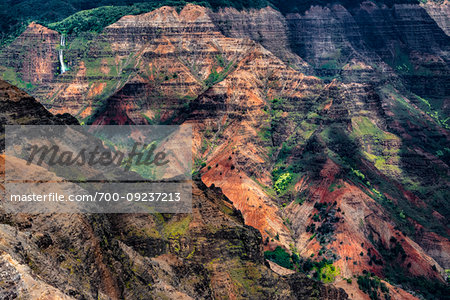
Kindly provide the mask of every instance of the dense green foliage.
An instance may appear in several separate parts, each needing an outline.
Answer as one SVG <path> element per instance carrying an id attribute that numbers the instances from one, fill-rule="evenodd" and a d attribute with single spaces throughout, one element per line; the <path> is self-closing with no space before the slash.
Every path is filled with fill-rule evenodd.
<path id="1" fill-rule="evenodd" d="M 283 173 L 285 174 L 280 175 L 275 182 L 274 187 L 275 191 L 279 194 L 286 190 L 289 184 L 291 183 L 292 179 L 292 174 L 288 173 Z"/>
<path id="2" fill-rule="evenodd" d="M 121 17 L 125 15 L 138 14 L 151 10 L 151 6 L 106 6 L 78 12 L 71 16 L 59 22 L 48 24 L 48 27 L 57 31 L 69 34 L 77 34 L 88 31 L 99 32 L 106 26 L 115 22 Z"/>
<path id="3" fill-rule="evenodd" d="M 277 246 L 277 248 L 273 251 L 266 251 L 265 250 L 264 255 L 266 259 L 274 262 L 281 266 L 289 269 L 293 269 L 293 264 L 290 256 L 284 249 L 279 246 Z"/>

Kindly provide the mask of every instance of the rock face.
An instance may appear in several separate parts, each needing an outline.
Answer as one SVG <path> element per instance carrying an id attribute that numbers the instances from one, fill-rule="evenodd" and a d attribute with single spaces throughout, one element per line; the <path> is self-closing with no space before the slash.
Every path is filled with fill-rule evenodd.
<path id="1" fill-rule="evenodd" d="M 78 122 L 75 118 L 68 114 L 58 115 L 55 116 L 45 109 L 43 105 L 38 102 L 32 97 L 23 91 L 0 79 L 0 101 L 1 108 L 0 121 L 2 125 L 26 125 L 30 124 L 39 125 L 77 124 Z"/>
<path id="2" fill-rule="evenodd" d="M 75 118 L 68 114 L 54 115 L 44 108 L 44 106 L 27 94 L 19 89 L 0 79 L 0 125 L 1 123 L 0 132 L 2 135 L 6 132 L 3 125 L 51 125 L 74 124 L 78 124 L 78 122 Z M 3 137 L 0 142 L 0 150 L 3 151 L 5 146 Z"/>
<path id="3" fill-rule="evenodd" d="M 449 4 L 447 0 L 445 0 L 444 3 L 439 4 L 432 1 L 430 1 L 422 5 L 421 5 L 427 12 L 435 21 L 444 32 L 448 35 L 450 35 L 450 23 L 448 17 L 450 8 Z"/>
<path id="4" fill-rule="evenodd" d="M 32 22 L 23 33 L 10 45 L 2 52 L 1 59 L 5 63 L 1 65 L 6 67 L 7 79 L 11 80 L 18 79 L 33 85 L 38 84 L 47 84 L 51 82 L 55 79 L 55 73 L 58 66 L 58 58 L 56 50 L 60 43 L 60 34 L 41 25 Z M 16 77 L 14 72 L 18 72 L 22 76 Z"/>
<path id="5" fill-rule="evenodd" d="M 149 214 L 97 215 L 75 214 L 40 214 L 34 215 L 1 213 L 0 228 L 2 239 L 0 246 L 0 266 L 2 282 L 1 296 L 5 299 L 125 299 L 174 298 L 178 299 L 245 298 L 291 299 L 315 297 L 322 299 L 348 299 L 344 290 L 322 285 L 300 274 L 281 277 L 265 266 L 262 251 L 262 239 L 258 230 L 244 224 L 241 213 L 233 208 L 232 203 L 224 196 L 219 188 L 208 188 L 197 180 L 193 187 L 193 213 L 173 215 Z M 55 117 L 28 95 L 5 82 L 0 83 L 0 101 L 10 105 L 2 107 L 2 114 L 10 117 L 3 120 L 3 124 L 32 124 L 36 120 L 41 120 L 42 124 L 68 124 L 75 119 Z M 44 181 L 62 179 L 44 168 L 35 166 Z M 63 189 L 52 191 L 63 194 L 79 192 L 80 187 L 68 182 Z M 23 172 L 26 161 L 11 158 L 14 167 L 7 172 Z M 20 113 L 14 103 L 22 104 Z M 0 159 L 0 164 L 4 167 L 4 155 Z M 23 115 L 29 116 L 32 121 L 24 120 Z"/>
<path id="6" fill-rule="evenodd" d="M 438 12 L 431 16 L 420 5 L 395 5 L 391 8 L 366 2 L 350 10 L 338 5 L 311 8 L 303 14 L 282 15 L 270 8 L 240 12 L 232 9 L 215 11 L 189 4 L 181 12 L 167 6 L 140 16 L 127 16 L 107 27 L 99 36 L 68 37 L 67 57 L 70 70 L 44 85 L 39 85 L 31 91 L 54 113 L 69 112 L 82 122 L 98 124 L 192 124 L 194 131 L 194 152 L 196 168 L 207 188 L 198 183 L 196 206 L 186 235 L 177 240 L 153 230 L 160 220 L 154 216 L 107 218 L 99 221 L 109 246 L 114 273 L 124 275 L 114 279 L 105 272 L 103 291 L 133 298 L 148 290 L 141 282 L 151 282 L 151 294 L 158 298 L 157 290 L 172 297 L 221 297 L 227 294 L 237 297 L 270 297 L 276 292 L 270 289 L 278 277 L 262 266 L 261 241 L 265 250 L 272 251 L 279 245 L 291 254 L 299 254 L 302 261 L 295 268 L 303 272 L 312 261 L 332 261 L 334 270 L 331 278 L 326 266 L 311 273 L 325 281 L 334 281 L 357 299 L 368 298 L 355 283 L 340 282 L 367 271 L 401 284 L 407 290 L 416 290 L 413 277 L 430 278 L 437 286 L 445 280 L 444 269 L 449 268 L 448 213 L 449 152 L 448 109 L 448 42 L 443 17 L 437 24 Z M 210 213 L 211 206 L 231 205 L 227 201 L 210 203 L 208 193 L 215 193 L 217 186 L 242 214 L 245 224 L 256 228 L 258 232 L 239 223 L 228 214 Z M 281 282 L 281 296 L 302 298 L 304 289 L 289 288 L 295 284 L 297 274 Z M 165 272 L 166 284 L 151 281 L 162 272 L 149 267 L 157 262 Z M 408 292 L 389 286 L 390 293 L 398 298 L 414 298 Z M 186 222 L 189 216 L 174 216 L 163 220 L 168 224 Z M 132 260 L 139 271 L 155 270 L 138 276 L 126 268 Z M 320 293 L 334 299 L 342 293 L 320 289 Z M 238 240 L 245 240 L 237 252 L 226 246 L 229 241 L 234 247 Z M 147 232 L 135 234 L 137 224 L 145 226 Z M 180 274 L 187 274 L 180 284 L 172 279 Z M 220 255 L 230 258 L 230 264 L 220 261 Z M 126 253 L 127 261 L 116 259 Z M 193 277 L 194 271 L 204 277 Z"/>
<path id="7" fill-rule="evenodd" d="M 242 12 L 229 9 L 224 9 L 216 13 L 211 13 L 211 17 L 224 34 L 231 37 L 248 37 L 260 43 L 286 63 L 310 74 L 314 73 L 327 80 L 338 77 L 342 80 L 368 82 L 386 77 L 395 80 L 394 71 L 404 79 L 404 83 L 415 93 L 425 98 L 431 98 L 436 106 L 447 110 L 449 89 L 448 49 L 449 41 L 447 25 L 448 21 L 448 3 L 438 4 L 430 1 L 422 6 L 399 4 L 391 8 L 378 6 L 372 2 L 366 1 L 359 6 L 348 10 L 342 6 L 331 4 L 327 7 L 313 6 L 303 14 L 288 14 L 285 18 L 271 8 Z M 310 66 L 305 65 L 305 60 Z"/>
<path id="8" fill-rule="evenodd" d="M 227 8 L 221 9 L 217 12 L 209 12 L 210 17 L 214 23 L 225 36 L 235 38 L 249 38 L 259 43 L 289 65 L 294 66 L 304 72 L 311 72 L 309 65 L 303 61 L 301 57 L 291 52 L 290 49 L 289 30 L 287 21 L 280 12 L 270 7 L 258 10 L 241 11 L 231 8 Z"/>
<path id="9" fill-rule="evenodd" d="M 344 81 L 350 76 L 351 81 L 359 80 L 366 83 L 374 77 L 379 80 L 382 76 L 374 70 L 369 71 L 377 74 L 371 78 L 364 76 L 362 80 L 358 78 L 367 68 L 361 65 L 376 66 L 383 69 L 394 69 L 411 91 L 427 99 L 431 98 L 435 106 L 446 110 L 449 92 L 449 83 L 448 53 L 449 37 L 436 23 L 424 9 L 417 5 L 395 5 L 391 8 L 379 7 L 372 2 L 363 2 L 361 6 L 349 11 L 337 4 L 330 7 L 313 7 L 303 15 L 291 14 L 287 16 L 291 39 L 291 46 L 294 52 L 298 54 L 308 62 L 314 66 L 320 77 L 332 77 L 341 76 Z M 391 71 L 384 71 L 384 77 L 392 77 Z M 344 66 L 345 72 L 341 71 Z"/>

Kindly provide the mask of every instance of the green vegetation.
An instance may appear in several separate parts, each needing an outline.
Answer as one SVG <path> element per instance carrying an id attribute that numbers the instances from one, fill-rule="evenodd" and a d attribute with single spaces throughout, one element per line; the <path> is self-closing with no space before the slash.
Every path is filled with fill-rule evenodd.
<path id="1" fill-rule="evenodd" d="M 279 246 L 278 245 L 274 251 L 265 251 L 264 254 L 265 259 L 272 261 L 281 266 L 289 269 L 293 269 L 293 263 L 291 259 L 291 256 L 281 247 Z"/>
<path id="2" fill-rule="evenodd" d="M 309 259 L 302 261 L 301 265 L 299 265 L 300 270 L 305 273 L 308 274 L 312 272 L 312 278 L 319 280 L 325 283 L 330 283 L 334 282 L 335 278 L 340 274 L 340 270 L 333 265 L 333 261 L 324 258 L 320 261 L 313 261 Z"/>
<path id="3" fill-rule="evenodd" d="M 259 291 L 258 292 L 259 287 L 255 285 L 255 280 L 260 279 L 261 275 L 258 269 L 252 264 L 248 262 L 240 262 L 241 266 L 236 263 L 236 267 L 231 268 L 229 272 L 234 284 L 242 289 L 243 289 L 252 295 L 256 295 Z"/>
<path id="4" fill-rule="evenodd" d="M 207 78 L 204 82 L 204 85 L 208 88 L 221 81 L 228 75 L 233 65 L 233 61 L 225 62 L 227 61 L 223 58 L 224 57 L 220 55 L 216 57 L 216 65 L 212 68 L 211 72 Z M 217 69 L 218 67 L 222 68 L 222 70 L 218 72 Z"/>
<path id="5" fill-rule="evenodd" d="M 363 181 L 365 180 L 365 176 L 361 171 L 351 168 L 352 174 L 353 174 Z"/>
<path id="6" fill-rule="evenodd" d="M 83 32 L 100 32 L 107 26 L 115 22 L 123 16 L 128 15 L 139 14 L 147 12 L 158 6 L 154 4 L 152 5 L 114 6 L 105 6 L 89 10 L 81 11 L 74 14 L 65 19 L 58 22 L 47 24 L 49 28 L 69 35 L 73 34 L 77 35 Z"/>
<path id="7" fill-rule="evenodd" d="M 11 68 L 6 68 L 2 74 L 1 73 L 1 78 L 6 81 L 19 88 L 31 92 L 35 87 L 32 83 L 26 82 L 21 79 L 21 74 L 16 72 Z"/>
<path id="8" fill-rule="evenodd" d="M 332 70 L 336 69 L 340 69 L 343 67 L 344 63 L 344 59 L 342 56 L 341 49 L 337 49 L 334 53 L 332 53 L 325 58 L 326 59 L 327 59 L 325 63 L 320 66 L 318 67 L 322 69 Z"/>
<path id="9" fill-rule="evenodd" d="M 165 225 L 163 230 L 166 237 L 173 238 L 178 238 L 186 233 L 188 229 L 189 225 L 192 220 L 192 217 L 193 216 L 189 215 L 185 217 L 178 220 L 172 220 L 170 221 L 166 224 Z"/>
<path id="10" fill-rule="evenodd" d="M 450 164 L 450 151 L 446 151 L 448 142 L 441 134 L 439 126 L 428 118 L 424 118 L 423 114 L 411 101 L 417 102 L 417 106 L 421 107 L 425 110 L 428 105 L 426 99 L 413 101 L 417 97 L 413 94 L 408 94 L 408 99 L 392 86 L 385 86 L 380 90 L 380 94 L 393 100 L 391 109 L 395 116 L 395 121 L 400 125 L 392 127 L 390 131 L 398 137 L 408 136 L 408 138 L 401 138 L 401 144 L 398 154 L 402 171 L 401 176 L 397 177 L 405 188 L 422 199 L 427 199 L 427 208 L 419 207 L 413 205 L 387 181 L 372 175 L 370 181 L 377 186 L 377 189 L 397 200 L 397 205 L 387 202 L 388 208 L 392 210 L 392 217 L 396 222 L 400 229 L 410 234 L 414 234 L 414 227 L 408 222 L 409 216 L 426 228 L 448 238 L 447 229 L 441 225 L 437 219 L 430 217 L 434 209 L 442 215 L 450 215 L 450 207 L 444 182 L 448 181 L 448 173 L 441 164 L 437 163 L 422 153 L 434 154 L 447 164 Z M 400 214 L 401 210 L 408 218 L 403 219 Z"/>
<path id="11" fill-rule="evenodd" d="M 376 168 L 386 174 L 397 173 L 401 170 L 397 166 L 402 166 L 405 142 L 401 133 L 393 131 L 391 128 L 383 130 L 368 117 L 359 117 L 352 120 L 353 132 L 349 134 L 348 129 L 340 124 L 328 124 L 325 116 L 313 107 L 308 109 L 306 115 L 299 114 L 294 103 L 289 99 L 280 97 L 268 102 L 265 110 L 268 115 L 267 121 L 260 133 L 266 143 L 271 145 L 269 158 L 274 167 L 272 172 L 274 183 L 284 174 L 289 173 L 293 177 L 291 184 L 306 173 L 309 179 L 315 179 L 314 175 L 319 173 L 327 156 L 344 168 L 338 177 L 350 178 L 355 184 L 360 185 L 368 195 L 387 208 L 396 224 L 398 229 L 408 234 L 414 234 L 414 227 L 410 221 L 410 216 L 428 228 L 438 228 L 437 221 L 429 219 L 432 212 L 414 208 L 397 187 L 383 177 L 376 171 L 360 163 L 362 156 L 372 162 Z M 311 235 L 311 240 L 316 238 L 321 244 L 327 242 L 328 236 L 333 230 L 332 218 L 328 221 L 322 220 L 320 210 L 326 208 L 318 207 L 319 212 L 312 217 L 315 222 L 306 229 Z M 308 262 L 301 260 L 296 264 L 291 258 L 294 269 L 308 274 L 314 272 L 314 277 L 318 280 L 325 275 L 321 280 L 332 280 L 332 276 L 326 276 L 332 268 L 324 268 L 324 272 L 318 272 L 314 267 L 317 262 Z M 381 256 L 388 259 L 391 254 L 392 258 L 388 264 L 397 265 L 404 260 L 404 251 L 400 243 L 393 241 Z M 423 119 L 420 114 L 414 114 L 419 111 L 412 106 L 402 111 L 400 122 L 409 121 L 414 122 L 412 126 L 424 126 L 415 121 Z M 445 158 L 448 152 L 444 144 L 434 147 L 433 139 L 428 147 L 439 157 Z M 276 195 L 280 198 L 293 200 L 306 198 L 288 192 L 290 187 L 288 184 L 286 190 Z M 364 251 L 370 258 L 369 264 L 383 265 L 383 261 L 378 256 Z M 330 257 L 328 252 L 322 249 L 317 253 L 312 253 L 311 257 Z M 410 143 L 411 148 L 424 143 L 420 140 Z M 317 99 L 314 103 L 322 104 L 326 99 Z M 387 198 L 387 195 L 397 200 L 395 203 Z M 336 186 L 330 186 L 330 191 L 334 190 Z M 413 131 L 410 136 L 418 136 Z M 441 178 L 437 175 L 429 178 Z M 364 220 L 361 225 L 365 229 Z M 406 106 L 408 101 L 402 101 Z M 381 291 L 380 296 L 385 297 Z M 422 130 L 428 134 L 428 130 Z M 292 123 L 296 125 L 293 129 Z M 364 152 L 360 150 L 363 146 Z"/>
<path id="12" fill-rule="evenodd" d="M 366 136 L 372 137 L 376 141 L 382 141 L 396 139 L 396 136 L 390 133 L 384 132 L 366 117 L 356 117 L 352 119 L 352 123 L 355 127 L 353 133 L 358 137 L 368 137 Z"/>
<path id="13" fill-rule="evenodd" d="M 404 194 L 400 193 L 396 187 L 377 173 L 361 164 L 359 159 L 363 156 L 374 164 L 378 170 L 389 176 L 394 176 L 400 172 L 399 166 L 402 166 L 400 180 L 408 178 L 403 162 L 407 159 L 412 160 L 417 157 L 405 151 L 405 143 L 409 144 L 411 148 L 423 145 L 424 141 L 418 138 L 413 142 L 409 140 L 399 138 L 402 134 L 391 130 L 394 134 L 382 130 L 367 118 L 353 118 L 352 123 L 353 132 L 349 136 L 345 128 L 340 128 L 337 123 L 327 126 L 319 135 L 321 139 L 314 143 L 317 150 L 320 141 L 326 142 L 327 156 L 343 167 L 343 171 L 339 176 L 343 175 L 362 187 L 368 195 L 387 208 L 399 229 L 408 234 L 414 234 L 414 227 L 410 221 L 410 217 L 419 222 L 424 226 L 445 236 L 445 230 L 431 217 L 431 211 L 427 209 L 418 209 L 407 200 Z M 416 187 L 415 191 L 422 190 L 422 199 L 427 199 L 432 190 L 423 186 L 424 179 L 430 182 L 434 178 L 442 178 L 442 173 L 434 175 L 438 166 L 429 167 L 434 172 L 425 178 L 417 177 L 410 183 Z M 444 194 L 440 192 L 443 188 L 439 188 L 431 193 L 441 205 L 435 207 L 445 215 L 447 203 L 444 199 Z M 445 160 L 447 153 L 442 143 L 439 150 L 433 147 L 428 147 L 434 144 L 437 139 L 432 139 L 425 146 Z M 408 110 L 404 109 L 403 113 L 413 113 L 418 110 L 411 106 Z M 416 117 L 406 116 L 400 120 L 414 121 Z M 411 165 L 422 165 L 422 162 L 411 161 Z M 385 194 L 398 201 L 394 203 L 385 196 Z M 349 155 L 344 149 L 355 150 Z M 417 134 L 411 131 L 410 135 L 416 138 Z M 418 123 L 413 126 L 423 126 Z M 422 131 L 428 133 L 427 128 Z M 422 118 L 418 113 L 417 118 Z M 407 101 L 401 101 L 406 105 Z M 406 124 L 404 128 L 410 128 Z M 360 152 L 361 147 L 365 150 Z"/>
<path id="14" fill-rule="evenodd" d="M 335 230 L 335 224 L 339 222 L 340 217 L 336 216 L 336 207 L 337 203 L 336 201 L 332 203 L 325 203 L 315 202 L 314 207 L 319 212 L 313 215 L 312 220 L 316 222 L 306 227 L 306 231 L 314 234 L 310 239 L 316 237 L 319 242 L 323 247 L 319 252 L 319 256 L 323 254 L 329 257 L 332 255 L 331 252 L 326 250 L 324 246 L 333 240 L 333 234 Z"/>
<path id="15" fill-rule="evenodd" d="M 266 272 L 263 267 L 251 261 L 246 260 L 242 260 L 238 258 L 228 259 L 227 262 L 226 272 L 230 275 L 233 290 L 239 295 L 246 295 L 245 298 L 258 299 L 274 298 L 278 291 L 277 288 L 270 285 L 265 284 L 263 274 Z M 211 272 L 212 274 L 216 258 L 209 263 L 210 274 Z M 206 274 L 205 279 L 208 278 Z"/>
<path id="16" fill-rule="evenodd" d="M 291 174 L 288 172 L 279 176 L 276 180 L 274 186 L 275 191 L 279 194 L 286 190 L 289 184 L 291 183 L 292 179 L 292 174 Z"/>
<path id="17" fill-rule="evenodd" d="M 374 163 L 375 167 L 386 174 L 391 175 L 395 174 L 397 175 L 401 174 L 401 170 L 397 165 L 400 160 L 399 153 L 399 149 L 395 147 L 389 147 L 385 145 L 390 141 L 394 142 L 399 141 L 398 137 L 391 133 L 383 131 L 366 117 L 356 117 L 352 119 L 353 131 L 352 136 L 360 141 L 365 151 L 363 151 L 365 158 Z"/>
<path id="18" fill-rule="evenodd" d="M 300 102 L 295 98 L 285 98 L 281 94 L 271 100 L 267 100 L 267 105 L 263 108 L 267 114 L 267 118 L 261 127 L 259 134 L 267 150 L 267 162 L 273 166 L 272 171 L 273 191 L 273 195 L 283 200 L 283 204 L 298 199 L 299 204 L 305 200 L 306 195 L 300 195 L 295 191 L 294 186 L 298 181 L 306 175 L 316 176 L 325 160 L 323 144 L 317 137 L 315 133 L 318 127 L 317 124 L 322 117 L 319 113 L 319 107 L 322 103 L 317 100 L 317 95 L 323 88 L 320 84 L 315 87 L 317 91 L 310 95 L 312 105 L 309 109 L 299 108 Z M 268 86 L 278 84 L 278 82 L 269 81 Z"/>
<path id="19" fill-rule="evenodd" d="M 157 239 L 162 237 L 161 236 L 159 232 L 156 228 L 152 227 L 148 228 L 131 228 L 127 233 L 127 237 L 131 238 L 135 237 L 142 238 L 147 238 L 149 237 Z"/>
<path id="20" fill-rule="evenodd" d="M 445 117 L 446 116 L 442 116 L 442 112 L 436 109 L 431 105 L 429 101 L 423 98 L 416 95 L 416 97 L 419 101 L 419 107 L 421 107 L 429 116 L 435 120 L 437 124 L 446 129 L 450 129 L 450 123 L 449 125 L 450 118 L 449 116 Z"/>
<path id="21" fill-rule="evenodd" d="M 410 60 L 409 55 L 409 54 L 399 47 L 397 46 L 395 49 L 393 58 L 389 63 L 393 68 L 401 74 L 408 74 L 414 71 L 414 67 Z"/>
<path id="22" fill-rule="evenodd" d="M 379 280 L 381 279 L 369 272 L 362 276 L 358 276 L 357 282 L 360 289 L 365 293 L 369 295 L 370 299 L 375 300 L 382 300 L 380 299 L 390 300 L 391 298 L 389 294 L 389 290 L 385 284 Z M 381 298 L 381 296 L 382 295 L 385 297 Z"/>
<path id="23" fill-rule="evenodd" d="M 340 270 L 333 265 L 331 264 L 325 264 L 322 268 L 318 270 L 319 277 L 322 282 L 326 283 L 330 283 L 334 282 L 335 278 L 340 274 Z"/>
<path id="24" fill-rule="evenodd" d="M 353 166 L 356 163 L 358 155 L 358 150 L 360 147 L 357 140 L 353 136 L 349 135 L 348 131 L 339 124 L 331 124 L 328 126 L 321 132 L 320 136 L 327 145 L 332 152 L 333 152 L 333 156 L 339 157 L 345 165 Z"/>
<path id="25" fill-rule="evenodd" d="M 326 283 L 330 283 L 334 282 L 335 278 L 340 274 L 340 269 L 335 267 L 332 260 L 328 260 L 324 258 L 319 261 L 313 261 L 309 258 L 305 260 L 298 255 L 295 248 L 292 248 L 292 255 L 289 255 L 282 247 L 278 246 L 274 251 L 265 251 L 264 253 L 265 259 L 272 261 L 283 267 L 294 270 L 310 275 L 315 279 L 322 282 Z M 310 257 L 314 257 L 313 253 Z"/>

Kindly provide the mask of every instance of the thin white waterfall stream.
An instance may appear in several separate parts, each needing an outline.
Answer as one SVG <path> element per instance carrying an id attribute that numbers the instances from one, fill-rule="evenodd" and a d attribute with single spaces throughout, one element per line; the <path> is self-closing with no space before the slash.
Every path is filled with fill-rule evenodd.
<path id="1" fill-rule="evenodd" d="M 64 55 L 63 53 L 65 45 L 65 37 L 62 33 L 60 41 L 59 57 L 60 67 L 60 73 L 62 74 L 67 71 L 67 68 L 64 62 Z"/>

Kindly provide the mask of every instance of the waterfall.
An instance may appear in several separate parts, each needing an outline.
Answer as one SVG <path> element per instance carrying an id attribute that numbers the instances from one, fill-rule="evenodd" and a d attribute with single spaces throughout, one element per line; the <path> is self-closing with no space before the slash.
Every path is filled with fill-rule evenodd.
<path id="1" fill-rule="evenodd" d="M 59 57 L 60 67 L 60 73 L 62 74 L 67 71 L 67 68 L 64 62 L 64 55 L 63 53 L 65 45 L 65 37 L 62 33 L 60 41 Z"/>

